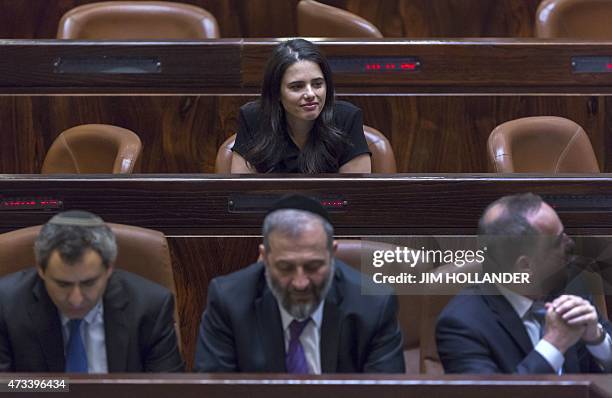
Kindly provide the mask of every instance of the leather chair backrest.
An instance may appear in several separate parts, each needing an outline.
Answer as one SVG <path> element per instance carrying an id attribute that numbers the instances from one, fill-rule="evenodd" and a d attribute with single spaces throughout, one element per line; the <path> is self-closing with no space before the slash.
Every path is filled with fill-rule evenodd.
<path id="1" fill-rule="evenodd" d="M 115 235 L 118 248 L 116 263 L 117 267 L 139 275 L 169 289 L 176 299 L 176 290 L 168 243 L 163 233 L 150 229 L 121 224 L 107 223 Z M 0 234 L 0 277 L 36 265 L 34 253 L 34 243 L 41 229 L 40 225 Z M 175 321 L 178 322 L 178 312 L 175 304 Z M 180 334 L 177 334 L 180 345 Z"/>
<path id="2" fill-rule="evenodd" d="M 541 38 L 563 38 L 597 40 L 612 40 L 612 3 L 608 0 L 543 0 L 539 5 L 536 12 L 535 31 L 536 37 Z"/>
<path id="3" fill-rule="evenodd" d="M 378 130 L 372 127 L 364 125 L 364 133 L 368 147 L 372 155 L 371 159 L 372 165 L 372 173 L 392 174 L 397 172 L 396 160 L 391 146 L 387 138 Z M 217 152 L 215 163 L 215 173 L 222 174 L 229 174 L 231 170 L 232 149 L 235 142 L 236 135 L 234 134 L 224 141 Z"/>
<path id="4" fill-rule="evenodd" d="M 116 266 L 144 277 L 165 287 L 175 293 L 174 279 L 167 240 L 162 233 L 154 230 L 139 227 L 120 224 L 107 223 L 114 233 L 116 237 L 118 248 L 118 254 L 116 262 Z M 40 231 L 40 225 L 0 234 L 0 277 L 35 265 L 33 244 Z"/>
<path id="5" fill-rule="evenodd" d="M 57 36 L 58 39 L 103 40 L 173 39 L 196 39 L 219 38 L 219 29 L 215 17 L 209 12 L 199 7 L 183 3 L 159 1 L 108 1 L 82 5 L 69 10 L 60 20 Z"/>
<path id="6" fill-rule="evenodd" d="M 348 11 L 331 6 L 323 4 L 313 0 L 301 0 L 298 4 L 297 8 L 298 30 L 298 35 L 306 37 L 323 37 L 344 38 L 348 37 L 365 38 L 382 38 L 383 36 L 379 30 L 370 22 Z"/>
<path id="7" fill-rule="evenodd" d="M 372 173 L 383 174 L 393 174 L 397 172 L 396 160 L 391 146 L 387 138 L 378 130 L 372 127 L 364 125 L 364 132 L 367 144 L 369 149 L 372 154 L 371 158 L 372 166 Z"/>
<path id="8" fill-rule="evenodd" d="M 55 140 L 49 149 L 44 160 L 42 168 L 42 174 L 70 173 L 104 173 L 125 174 L 132 173 L 142 149 L 142 145 L 139 138 L 134 132 L 117 126 L 98 124 L 87 124 L 73 127 L 61 133 Z"/>
<path id="9" fill-rule="evenodd" d="M 559 117 L 547 116 L 521 118 L 498 125 L 490 135 L 488 141 L 488 154 L 491 172 L 512 173 L 598 173 L 600 169 L 588 136 L 580 126 L 571 120 Z"/>

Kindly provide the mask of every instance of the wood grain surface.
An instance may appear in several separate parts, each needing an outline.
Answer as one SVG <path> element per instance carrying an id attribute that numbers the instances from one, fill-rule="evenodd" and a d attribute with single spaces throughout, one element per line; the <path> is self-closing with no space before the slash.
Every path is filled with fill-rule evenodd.
<path id="1" fill-rule="evenodd" d="M 212 173 L 217 149 L 225 139 L 236 132 L 239 106 L 257 97 L 238 95 L 213 96 L 171 95 L 112 96 L 107 95 L 38 96 L 0 96 L 0 173 L 39 173 L 47 150 L 57 135 L 64 130 L 79 124 L 96 123 L 114 124 L 134 131 L 143 142 L 141 171 L 145 173 Z M 612 171 L 610 155 L 612 148 L 608 132 L 612 126 L 612 120 L 606 111 L 612 104 L 607 96 L 388 96 L 380 95 L 358 96 L 340 96 L 363 109 L 365 124 L 378 128 L 385 134 L 393 146 L 400 172 L 415 173 L 470 173 L 487 171 L 486 140 L 495 126 L 509 120 L 525 116 L 552 115 L 570 118 L 582 126 L 590 138 L 603 171 Z"/>

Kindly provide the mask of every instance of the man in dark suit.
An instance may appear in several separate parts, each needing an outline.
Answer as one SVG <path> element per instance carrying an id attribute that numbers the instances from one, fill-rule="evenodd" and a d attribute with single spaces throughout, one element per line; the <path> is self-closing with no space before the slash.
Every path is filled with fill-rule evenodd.
<path id="1" fill-rule="evenodd" d="M 376 372 L 395 373 L 404 371 L 402 337 L 396 317 L 397 302 L 395 297 L 388 294 L 367 296 L 362 294 L 361 274 L 332 257 L 337 245 L 333 239 L 333 230 L 326 211 L 317 201 L 295 195 L 281 200 L 266 217 L 263 228 L 264 241 L 260 248 L 261 261 L 232 274 L 216 278 L 209 285 L 207 307 L 202 318 L 196 352 L 195 369 L 204 372 L 281 372 L 313 374 L 347 372 Z"/>
<path id="2" fill-rule="evenodd" d="M 17 272 L 0 279 L 0 372 L 83 372 L 96 373 L 119 372 L 165 372 L 182 371 L 184 367 L 178 348 L 173 319 L 174 301 L 170 292 L 158 285 L 131 273 L 113 269 L 117 248 L 113 233 L 100 218 L 88 212 L 68 211 L 54 216 L 41 230 L 35 244 L 37 267 Z"/>
<path id="3" fill-rule="evenodd" d="M 438 351 L 446 373 L 513 373 L 526 374 L 549 373 L 580 373 L 610 371 L 612 367 L 612 340 L 610 336 L 610 324 L 600 319 L 593 305 L 583 297 L 568 293 L 568 261 L 573 242 L 564 232 L 562 223 L 553 209 L 535 194 L 521 194 L 502 198 L 489 206 L 480 220 L 479 234 L 487 248 L 484 272 L 517 272 L 529 274 L 529 284 L 483 285 L 467 289 L 451 301 L 438 318 L 436 333 Z"/>

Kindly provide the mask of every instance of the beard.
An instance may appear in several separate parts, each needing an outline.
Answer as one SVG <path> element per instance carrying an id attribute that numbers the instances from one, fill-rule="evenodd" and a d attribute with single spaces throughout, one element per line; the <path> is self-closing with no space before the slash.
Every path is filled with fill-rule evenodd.
<path id="1" fill-rule="evenodd" d="M 311 293 L 313 299 L 307 302 L 296 302 L 292 299 L 291 294 L 293 290 L 291 286 L 284 288 L 271 276 L 266 266 L 265 276 L 267 284 L 277 301 L 282 307 L 286 311 L 294 318 L 298 320 L 304 320 L 311 316 L 325 298 L 331 287 L 335 267 L 333 257 L 332 259 L 329 274 L 324 282 L 321 286 L 317 286 L 311 283 L 306 292 Z"/>

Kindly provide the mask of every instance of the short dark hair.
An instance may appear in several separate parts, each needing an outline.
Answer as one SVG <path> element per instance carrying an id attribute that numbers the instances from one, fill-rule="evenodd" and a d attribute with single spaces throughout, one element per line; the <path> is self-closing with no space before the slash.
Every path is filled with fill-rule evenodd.
<path id="1" fill-rule="evenodd" d="M 340 166 L 338 159 L 341 152 L 350 143 L 345 132 L 338 130 L 334 125 L 334 113 L 335 93 L 331 68 L 326 58 L 317 46 L 312 42 L 302 39 L 293 39 L 281 43 L 275 47 L 268 61 L 265 69 L 259 103 L 260 109 L 260 122 L 254 141 L 248 144 L 250 148 L 245 152 L 245 159 L 260 173 L 270 172 L 286 152 L 285 146 L 287 131 L 285 111 L 281 103 L 281 84 L 286 71 L 293 64 L 300 61 L 310 61 L 317 64 L 320 68 L 326 84 L 326 94 L 324 107 L 314 124 L 311 138 L 302 150 L 298 159 L 298 166 L 301 172 L 308 173 L 337 172 Z"/>
<path id="2" fill-rule="evenodd" d="M 270 242 L 269 238 L 272 233 L 277 230 L 292 238 L 299 238 L 306 230 L 310 223 L 316 222 L 320 223 L 326 235 L 326 245 L 330 254 L 333 254 L 334 230 L 330 222 L 318 214 L 305 210 L 284 208 L 273 211 L 266 215 L 262 227 L 263 243 L 266 251 L 270 251 Z"/>
<path id="3" fill-rule="evenodd" d="M 487 247 L 487 261 L 483 264 L 488 271 L 507 271 L 521 255 L 531 253 L 536 246 L 537 239 L 532 238 L 541 234 L 531 224 L 527 217 L 531 214 L 538 211 L 544 202 L 541 197 L 532 193 L 526 193 L 502 197 L 489 205 L 485 210 L 479 221 L 478 233 L 481 247 Z M 497 211 L 496 217 L 491 218 L 490 211 Z"/>
<path id="4" fill-rule="evenodd" d="M 45 271 L 48 264 L 49 258 L 54 251 L 58 250 L 60 257 L 69 264 L 73 264 L 81 259 L 86 249 L 91 249 L 97 252 L 102 259 L 103 265 L 107 268 L 115 261 L 117 254 L 117 248 L 115 236 L 109 227 L 98 217 L 91 213 L 80 211 L 69 211 L 57 215 L 43 226 L 34 244 L 34 248 L 37 265 Z"/>

